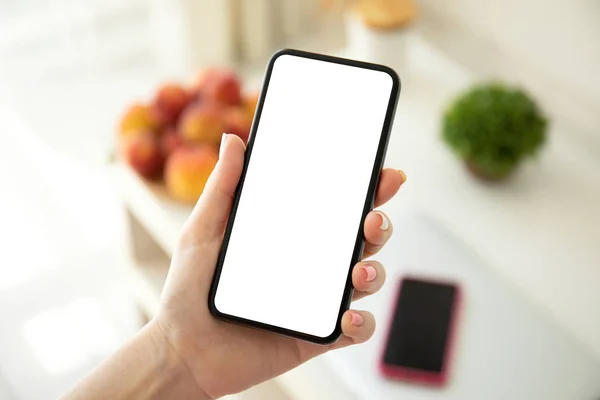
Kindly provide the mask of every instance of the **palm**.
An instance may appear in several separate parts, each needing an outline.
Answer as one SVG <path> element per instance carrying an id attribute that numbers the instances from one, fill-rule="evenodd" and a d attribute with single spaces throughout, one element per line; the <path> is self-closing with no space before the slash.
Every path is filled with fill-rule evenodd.
<path id="1" fill-rule="evenodd" d="M 216 371 L 220 371 L 220 380 L 214 383 L 219 386 L 212 388 L 214 392 L 224 394 L 237 392 L 277 376 L 301 364 L 311 358 L 328 350 L 326 346 L 319 346 L 270 333 L 237 326 L 217 321 L 213 344 L 215 351 L 215 361 L 222 360 L 211 365 L 216 365 Z M 228 361 L 236 358 L 240 362 L 234 363 Z M 211 388 L 206 390 L 211 394 Z"/>
<path id="2" fill-rule="evenodd" d="M 267 332 L 235 325 L 214 319 L 207 308 L 208 293 L 219 247 L 218 243 L 209 246 L 196 247 L 181 250 L 174 259 L 172 265 L 173 270 L 163 293 L 163 306 L 161 310 L 161 322 L 170 327 L 177 327 L 179 338 L 176 342 L 185 344 L 179 353 L 191 370 L 198 382 L 203 382 L 203 386 L 210 395 L 216 397 L 229 393 L 234 393 L 279 375 L 328 350 L 330 346 L 320 346 Z M 182 286 L 181 282 L 197 282 L 197 287 L 187 284 Z M 204 365 L 211 365 L 211 370 L 207 372 Z M 181 304 L 189 305 L 182 309 Z"/>

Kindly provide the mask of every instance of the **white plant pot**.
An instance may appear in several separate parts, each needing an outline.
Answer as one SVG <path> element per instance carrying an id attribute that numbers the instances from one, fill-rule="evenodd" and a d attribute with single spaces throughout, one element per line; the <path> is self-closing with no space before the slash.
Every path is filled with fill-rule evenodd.
<path id="1" fill-rule="evenodd" d="M 347 50 L 349 57 L 355 58 L 364 61 L 387 65 L 391 67 L 400 73 L 406 68 L 409 41 L 414 34 L 411 28 L 403 28 L 395 30 L 391 30 L 379 31 L 372 29 L 364 24 L 360 17 L 353 12 L 347 12 L 346 16 Z"/>
<path id="2" fill-rule="evenodd" d="M 198 68 L 210 65 L 231 65 L 235 59 L 229 2 L 219 1 L 175 0 L 151 0 L 151 19 L 157 58 L 164 73 L 171 76 L 184 77 L 194 73 Z"/>

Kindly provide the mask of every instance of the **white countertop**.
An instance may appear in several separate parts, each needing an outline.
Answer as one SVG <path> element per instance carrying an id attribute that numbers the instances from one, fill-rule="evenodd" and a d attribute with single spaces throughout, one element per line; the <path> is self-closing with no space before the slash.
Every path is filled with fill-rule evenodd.
<path id="1" fill-rule="evenodd" d="M 595 398 L 600 392 L 600 358 L 591 353 L 569 333 L 503 280 L 457 238 L 436 220 L 409 209 L 394 215 L 393 222 L 399 229 L 378 257 L 388 268 L 388 282 L 379 294 L 356 303 L 357 308 L 371 310 L 377 319 L 378 328 L 373 338 L 367 343 L 326 354 L 307 368 L 291 372 L 279 380 L 299 399 L 355 398 L 360 400 L 381 399 L 485 399 L 489 400 L 520 399 L 570 400 Z M 382 377 L 378 370 L 378 364 L 388 329 L 399 277 L 405 274 L 452 281 L 459 285 L 464 296 L 458 319 L 455 348 L 449 362 L 450 380 L 446 386 L 439 388 L 391 381 Z M 344 388 L 352 394 L 330 396 L 330 390 Z M 303 389 L 302 382 L 310 382 L 309 391 Z M 315 394 L 315 387 L 327 389 Z M 314 375 L 317 369 L 325 378 Z"/>

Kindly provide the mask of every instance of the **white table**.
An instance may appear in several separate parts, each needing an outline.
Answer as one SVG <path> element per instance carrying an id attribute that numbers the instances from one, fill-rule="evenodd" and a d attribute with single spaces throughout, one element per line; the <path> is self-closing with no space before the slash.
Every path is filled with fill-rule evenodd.
<path id="1" fill-rule="evenodd" d="M 369 343 L 328 354 L 323 360 L 332 371 L 336 371 L 342 382 L 352 389 L 358 399 L 485 399 L 489 400 L 518 399 L 592 399 L 600 395 L 600 358 L 593 355 L 567 331 L 558 325 L 490 269 L 460 241 L 435 220 L 410 210 L 396 214 L 393 223 L 401 228 L 379 256 L 390 271 L 389 282 L 379 295 L 367 299 L 359 306 L 373 311 L 381 326 Z M 383 346 L 395 295 L 398 277 L 407 274 L 450 280 L 458 283 L 463 290 L 464 300 L 458 323 L 456 350 L 451 363 L 451 378 L 447 387 L 436 389 L 388 381 L 379 376 L 377 369 L 378 359 Z"/>
<path id="2" fill-rule="evenodd" d="M 600 233 L 600 185 L 600 159 L 571 143 L 568 134 L 552 130 L 550 142 L 537 161 L 527 164 L 513 180 L 502 185 L 492 186 L 475 182 L 446 150 L 439 138 L 439 116 L 444 105 L 455 92 L 470 82 L 470 77 L 453 64 L 435 54 L 425 44 L 417 44 L 411 52 L 412 67 L 399 73 L 403 78 L 403 89 L 387 158 L 387 165 L 404 169 L 409 177 L 399 196 L 383 209 L 394 219 L 407 209 L 418 209 L 438 220 L 464 242 L 481 261 L 481 269 L 489 268 L 488 274 L 506 282 L 506 290 L 517 290 L 522 303 L 533 309 L 539 308 L 540 327 L 549 324 L 557 330 L 556 337 L 571 337 L 570 346 L 581 346 L 585 353 L 600 355 L 600 314 L 596 311 L 600 300 L 600 253 L 597 244 Z M 172 254 L 180 229 L 190 209 L 170 202 L 159 190 L 148 186 L 123 166 L 115 166 L 115 174 L 129 212 L 167 255 Z M 361 371 L 357 364 L 364 355 L 348 352 L 348 358 L 329 356 L 318 359 L 279 379 L 290 392 L 303 399 L 337 398 L 351 399 L 357 389 L 348 387 L 350 374 L 341 374 L 339 366 L 344 363 L 353 372 Z M 147 270 L 131 269 L 133 287 L 149 314 L 155 309 L 165 273 L 165 260 L 157 261 L 153 256 L 146 265 Z M 392 257 L 386 266 L 392 275 L 399 270 Z M 381 303 L 374 303 L 376 314 L 385 311 Z M 358 398 L 370 398 L 368 394 L 358 390 Z M 321 388 L 316 382 L 327 382 L 324 393 Z M 489 370 L 501 378 L 501 371 Z M 396 231 L 402 233 L 402 226 L 396 226 Z"/>

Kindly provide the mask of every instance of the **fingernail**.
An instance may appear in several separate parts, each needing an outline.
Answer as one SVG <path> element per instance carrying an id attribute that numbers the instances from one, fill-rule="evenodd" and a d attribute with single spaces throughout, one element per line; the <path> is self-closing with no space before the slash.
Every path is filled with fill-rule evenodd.
<path id="1" fill-rule="evenodd" d="M 389 227 L 389 222 L 387 218 L 383 213 L 379 212 L 377 212 L 378 216 L 379 214 L 382 220 L 380 227 L 380 228 L 382 231 L 386 231 Z"/>
<path id="2" fill-rule="evenodd" d="M 352 312 L 351 315 L 351 324 L 358 327 L 362 325 L 364 322 L 364 321 L 363 317 L 359 314 L 355 312 Z"/>
<path id="3" fill-rule="evenodd" d="M 221 155 L 223 151 L 226 140 L 228 136 L 228 134 L 227 133 L 223 133 L 220 145 L 219 155 Z"/>
<path id="4" fill-rule="evenodd" d="M 369 282 L 373 281 L 376 278 L 377 274 L 376 270 L 373 266 L 367 265 L 368 266 L 363 266 L 363 270 L 365 271 L 366 275 L 366 281 Z"/>
<path id="5" fill-rule="evenodd" d="M 405 181 L 406 183 L 407 177 L 403 170 L 397 170 L 400 175 L 401 175 L 402 179 L 402 185 Z"/>

